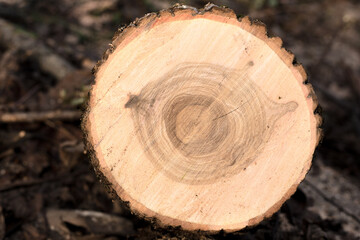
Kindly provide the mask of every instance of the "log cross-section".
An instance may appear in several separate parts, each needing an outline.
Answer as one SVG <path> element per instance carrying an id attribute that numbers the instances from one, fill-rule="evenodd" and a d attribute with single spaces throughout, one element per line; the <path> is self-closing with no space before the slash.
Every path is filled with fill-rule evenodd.
<path id="1" fill-rule="evenodd" d="M 246 17 L 238 19 L 231 10 L 210 5 L 201 10 L 179 5 L 155 14 L 149 14 L 119 31 L 115 36 L 110 48 L 95 68 L 95 80 L 83 125 L 95 167 L 120 198 L 129 203 L 131 210 L 140 215 L 158 219 L 161 225 L 181 226 L 185 230 L 234 231 L 255 224 L 274 213 L 292 195 L 310 167 L 312 157 L 320 136 L 319 126 L 321 118 L 314 112 L 317 106 L 314 93 L 310 84 L 306 82 L 306 74 L 302 66 L 293 63 L 293 55 L 282 48 L 282 41 L 278 38 L 268 38 L 264 25 L 253 23 Z"/>

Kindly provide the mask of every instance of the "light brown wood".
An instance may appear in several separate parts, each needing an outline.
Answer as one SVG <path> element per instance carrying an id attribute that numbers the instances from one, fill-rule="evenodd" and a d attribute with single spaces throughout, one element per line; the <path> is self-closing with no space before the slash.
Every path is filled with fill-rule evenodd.
<path id="1" fill-rule="evenodd" d="M 283 202 L 292 195 L 310 167 L 312 156 L 320 137 L 319 131 L 320 117 L 313 113 L 317 105 L 311 85 L 305 82 L 306 74 L 301 65 L 293 65 L 293 55 L 282 48 L 282 41 L 278 38 L 268 38 L 264 25 L 251 23 L 247 17 L 238 20 L 232 10 L 209 5 L 199 10 L 179 5 L 156 14 L 149 14 L 117 33 L 109 50 L 95 69 L 96 77 L 83 125 L 86 132 L 89 147 L 93 150 L 94 164 L 121 199 L 129 203 L 131 209 L 138 214 L 158 219 L 161 225 L 179 225 L 186 230 L 234 231 L 259 222 L 279 209 Z"/>

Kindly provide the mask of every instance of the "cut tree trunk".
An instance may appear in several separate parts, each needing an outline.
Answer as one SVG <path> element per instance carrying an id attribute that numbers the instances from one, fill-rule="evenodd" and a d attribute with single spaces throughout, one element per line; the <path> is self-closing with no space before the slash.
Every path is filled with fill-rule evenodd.
<path id="1" fill-rule="evenodd" d="M 275 212 L 295 191 L 309 169 L 314 150 L 320 138 L 320 117 L 314 113 L 317 105 L 311 85 L 305 82 L 306 74 L 301 65 L 293 65 L 293 55 L 282 48 L 281 38 L 267 38 L 265 27 L 258 23 L 251 23 L 247 17 L 240 19 L 229 9 L 208 5 L 201 10 L 179 5 L 156 14 L 149 14 L 117 32 L 110 49 L 105 54 L 103 59 L 94 69 L 96 77 L 83 125 L 89 147 L 93 153 L 93 163 L 98 171 L 121 199 L 129 203 L 130 208 L 139 215 L 157 219 L 160 225 L 180 226 L 186 230 L 233 231 L 258 223 Z"/>

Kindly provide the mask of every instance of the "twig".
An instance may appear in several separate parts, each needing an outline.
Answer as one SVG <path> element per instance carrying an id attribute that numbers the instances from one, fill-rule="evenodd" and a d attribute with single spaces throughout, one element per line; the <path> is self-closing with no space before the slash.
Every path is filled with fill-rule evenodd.
<path id="1" fill-rule="evenodd" d="M 63 181 L 65 179 L 69 179 L 67 178 L 71 177 L 73 178 L 88 172 L 86 169 L 81 169 L 72 173 L 67 173 L 63 174 L 53 177 L 46 178 L 42 179 L 38 179 L 23 181 L 14 182 L 14 183 L 8 185 L 0 186 L 0 193 L 10 191 L 15 189 L 22 188 L 30 187 L 36 185 L 53 182 L 59 181 Z"/>
<path id="2" fill-rule="evenodd" d="M 14 154 L 14 150 L 13 149 L 9 149 L 3 152 L 0 152 L 0 159 L 10 156 Z"/>
<path id="3" fill-rule="evenodd" d="M 32 97 L 32 96 L 36 94 L 35 93 L 41 89 L 41 86 L 38 84 L 36 85 L 32 88 L 23 96 L 17 101 L 16 101 L 14 105 L 18 105 L 22 104 Z"/>
<path id="4" fill-rule="evenodd" d="M 60 132 L 64 134 L 65 135 L 66 135 L 72 140 L 77 140 L 78 138 L 72 133 L 64 127 L 62 126 L 61 122 L 55 121 L 47 120 L 43 122 L 45 123 L 45 124 L 51 128 L 55 129 Z"/>
<path id="5" fill-rule="evenodd" d="M 0 19 L 0 44 L 5 46 L 9 48 L 21 49 L 30 52 L 37 61 L 39 65 L 40 69 L 56 78 L 58 80 L 62 79 L 67 75 L 76 69 L 70 63 L 43 44 L 39 42 L 37 38 L 30 33 L 18 26 L 12 24 L 6 20 Z"/>
<path id="6" fill-rule="evenodd" d="M 69 110 L 65 111 L 57 110 L 56 111 L 38 112 L 24 112 L 10 113 L 6 113 L 0 114 L 0 123 L 8 123 L 29 122 L 43 122 L 48 120 L 52 120 L 73 121 L 80 120 L 81 115 L 81 111 L 74 110 L 70 111 Z"/>
<path id="7" fill-rule="evenodd" d="M 313 184 L 307 180 L 305 178 L 303 182 L 310 187 L 319 195 L 326 201 L 335 207 L 341 212 L 342 212 L 352 218 L 358 223 L 360 223 L 360 218 L 355 215 L 343 207 L 325 194 L 318 188 Z"/>

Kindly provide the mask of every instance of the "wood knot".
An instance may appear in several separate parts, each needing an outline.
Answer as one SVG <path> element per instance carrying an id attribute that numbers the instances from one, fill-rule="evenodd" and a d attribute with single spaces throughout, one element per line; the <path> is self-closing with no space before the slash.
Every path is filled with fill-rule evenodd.
<path id="1" fill-rule="evenodd" d="M 127 108 L 132 108 L 133 106 L 137 106 L 136 105 L 140 100 L 140 98 L 136 95 L 129 94 L 129 99 L 126 103 L 124 107 Z"/>

